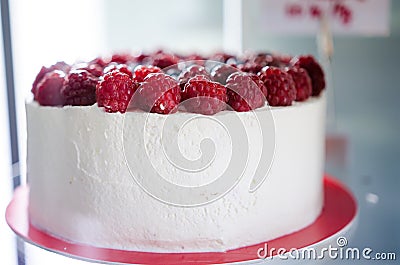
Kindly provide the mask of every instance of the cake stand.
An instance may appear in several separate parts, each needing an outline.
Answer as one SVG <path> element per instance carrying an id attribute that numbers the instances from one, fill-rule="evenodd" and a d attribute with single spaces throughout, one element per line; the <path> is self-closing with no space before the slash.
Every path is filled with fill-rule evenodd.
<path id="1" fill-rule="evenodd" d="M 225 252 L 177 253 L 157 253 L 120 250 L 101 248 L 69 242 L 53 236 L 37 229 L 30 224 L 28 218 L 28 210 L 29 187 L 21 186 L 15 192 L 12 200 L 6 210 L 6 220 L 11 229 L 26 242 L 55 253 L 82 260 L 110 264 L 232 264 L 257 263 L 264 262 L 265 258 L 270 261 L 279 259 L 275 254 L 267 255 L 259 250 L 267 245 L 269 250 L 283 248 L 287 250 L 294 248 L 300 250 L 306 248 L 320 249 L 331 244 L 336 247 L 338 238 L 346 239 L 344 235 L 348 236 L 355 226 L 357 214 L 357 204 L 351 193 L 337 180 L 328 176 L 324 176 L 324 206 L 322 212 L 315 222 L 299 231 L 270 241 Z M 288 260 L 284 260 L 286 265 Z"/>

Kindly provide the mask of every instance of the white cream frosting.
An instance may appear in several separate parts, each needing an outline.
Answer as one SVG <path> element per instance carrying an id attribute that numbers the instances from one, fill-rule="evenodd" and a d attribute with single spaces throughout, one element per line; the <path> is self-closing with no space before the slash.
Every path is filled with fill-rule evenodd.
<path id="1" fill-rule="evenodd" d="M 182 112 L 170 115 L 148 114 L 141 112 L 128 112 L 125 116 L 118 113 L 107 113 L 95 105 L 83 107 L 43 107 L 34 102 L 26 103 L 28 131 L 28 181 L 30 188 L 29 216 L 31 223 L 59 237 L 81 243 L 110 248 L 163 252 L 222 251 L 266 241 L 298 230 L 312 223 L 320 213 L 323 202 L 323 183 L 325 120 L 326 99 L 324 95 L 288 107 L 261 108 L 255 111 L 272 113 L 274 123 L 260 125 L 252 112 L 244 113 L 225 111 L 213 116 L 205 116 Z M 211 183 L 229 169 L 243 174 L 237 185 L 214 201 L 195 207 L 181 207 L 165 203 L 150 195 L 138 184 L 154 185 L 153 179 L 149 177 L 155 170 L 167 182 L 190 188 L 200 187 Z M 263 133 L 269 133 L 275 147 L 273 161 L 266 179 L 255 192 L 248 192 L 256 173 L 262 152 L 273 150 L 272 142 L 263 144 Z M 160 185 L 156 190 L 173 201 L 186 201 L 167 186 Z M 247 141 L 231 137 L 238 119 L 247 135 Z M 176 161 L 167 159 L 168 147 L 175 141 L 181 157 Z M 242 164 L 228 165 L 234 153 L 246 163 Z M 204 166 L 204 170 L 187 170 L 192 162 L 196 165 Z M 193 200 L 205 202 L 210 197 L 203 193 Z M 208 153 L 211 142 L 215 152 Z M 206 138 L 211 140 L 207 143 L 201 142 Z"/>

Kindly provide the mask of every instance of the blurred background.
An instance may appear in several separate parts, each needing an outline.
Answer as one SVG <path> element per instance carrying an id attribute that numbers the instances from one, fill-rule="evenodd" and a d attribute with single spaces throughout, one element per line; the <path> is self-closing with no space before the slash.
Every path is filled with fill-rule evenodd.
<path id="1" fill-rule="evenodd" d="M 42 65 L 50 65 L 61 60 L 72 62 L 83 59 L 91 59 L 101 54 L 108 54 L 114 51 L 150 51 L 160 48 L 178 52 L 190 52 L 209 53 L 222 50 L 237 52 L 248 50 L 273 51 L 291 54 L 313 54 L 323 62 L 325 58 L 318 44 L 318 23 L 304 25 L 304 31 L 272 30 L 280 25 L 271 19 L 270 0 L 170 0 L 166 1 L 108 0 L 65 1 L 35 0 L 14 0 L 9 2 L 10 37 L 7 33 L 7 1 L 2 1 L 3 41 L 0 46 L 8 52 L 0 55 L 0 115 L 0 212 L 4 213 L 12 195 L 13 187 L 25 181 L 26 135 L 24 102 L 31 97 L 30 92 L 32 82 Z M 329 80 L 330 101 L 329 114 L 331 123 L 327 131 L 327 155 L 326 172 L 341 180 L 352 190 L 359 203 L 359 221 L 353 237 L 349 241 L 350 246 L 369 247 L 377 251 L 395 252 L 400 260 L 400 210 L 400 173 L 400 89 L 399 85 L 400 67 L 400 1 L 349 1 L 340 1 L 348 4 L 351 8 L 353 2 L 375 2 L 386 6 L 387 13 L 376 17 L 373 9 L 369 15 L 372 21 L 380 20 L 387 29 L 378 33 L 369 29 L 368 24 L 359 32 L 344 28 L 333 27 L 333 44 L 334 50 L 330 65 L 324 64 Z M 4 218 L 0 218 L 0 264 L 88 264 L 49 252 L 17 240 L 5 222 Z M 15 121 L 8 100 L 5 58 L 12 58 L 15 99 Z M 15 132 L 9 121 L 9 116 L 16 125 L 18 145 L 10 145 L 10 138 Z M 301 4 L 324 1 L 293 1 L 287 1 Z M 7 45 L 12 40 L 11 52 Z M 363 261 L 352 261 L 359 264 Z"/>

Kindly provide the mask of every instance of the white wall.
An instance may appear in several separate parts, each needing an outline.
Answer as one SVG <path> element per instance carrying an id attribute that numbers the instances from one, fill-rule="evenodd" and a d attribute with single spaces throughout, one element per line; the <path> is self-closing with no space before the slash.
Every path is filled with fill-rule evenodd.
<path id="1" fill-rule="evenodd" d="M 39 0 L 35 1 L 23 0 L 10 1 L 13 49 L 17 113 L 18 123 L 21 172 L 25 176 L 26 142 L 25 111 L 24 104 L 25 100 L 31 97 L 30 91 L 34 78 L 43 65 L 50 65 L 60 60 L 72 62 L 78 59 L 89 59 L 96 56 L 105 50 L 103 10 L 102 1 L 90 0 L 81 1 L 77 0 L 64 1 Z"/>
<path id="2" fill-rule="evenodd" d="M 105 1 L 105 9 L 107 44 L 110 50 L 119 50 L 123 49 L 138 50 L 151 50 L 159 48 L 164 48 L 175 51 L 184 52 L 193 52 L 193 51 L 209 53 L 214 50 L 222 49 L 222 0 L 170 0 L 166 1 L 152 0 L 143 1 L 141 0 L 115 0 L 113 1 Z"/>
<path id="3" fill-rule="evenodd" d="M 50 65 L 60 60 L 72 62 L 78 59 L 90 59 L 105 51 L 105 43 L 103 11 L 103 2 L 94 0 L 81 1 L 77 0 L 62 1 L 40 0 L 31 1 L 27 0 L 12 0 L 10 4 L 10 13 L 13 47 L 14 70 L 18 131 L 21 173 L 23 183 L 26 170 L 25 164 L 26 158 L 26 141 L 25 100 L 31 96 L 30 92 L 33 80 L 43 65 Z M 8 130 L 5 94 L 6 89 L 0 89 L 0 129 L 5 136 L 0 137 L 0 192 L 0 212 L 5 212 L 5 207 L 10 199 L 12 188 L 9 176 L 11 175 L 10 168 Z M 0 264 L 15 264 L 16 260 L 15 256 L 16 250 L 15 238 L 12 232 L 4 223 L 4 218 L 0 218 Z M 83 264 L 78 261 L 67 259 L 36 247 L 26 245 L 27 259 L 26 264 Z M 4 77 L 0 75 L 0 83 L 4 84 Z M 0 73 L 4 73 L 3 69 L 0 69 Z"/>

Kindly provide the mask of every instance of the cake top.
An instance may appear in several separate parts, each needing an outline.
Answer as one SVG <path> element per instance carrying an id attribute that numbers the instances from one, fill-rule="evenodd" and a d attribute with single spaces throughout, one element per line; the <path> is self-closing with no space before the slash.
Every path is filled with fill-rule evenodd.
<path id="1" fill-rule="evenodd" d="M 56 106 L 61 107 L 66 105 L 79 106 L 97 105 L 110 113 L 118 112 L 123 113 L 131 109 L 140 109 L 144 111 L 165 114 L 183 111 L 211 115 L 224 110 L 229 110 L 241 112 L 254 110 L 267 104 L 271 106 L 290 106 L 295 101 L 304 101 L 313 96 L 319 96 L 325 86 L 324 72 L 318 62 L 310 55 L 303 55 L 294 57 L 269 53 L 248 53 L 238 56 L 225 53 L 215 53 L 207 57 L 198 54 L 182 55 L 161 51 L 145 54 L 116 53 L 109 57 L 98 57 L 91 61 L 75 63 L 71 65 L 64 62 L 59 62 L 49 67 L 42 67 L 33 84 L 32 89 L 34 100 L 43 106 Z"/>

